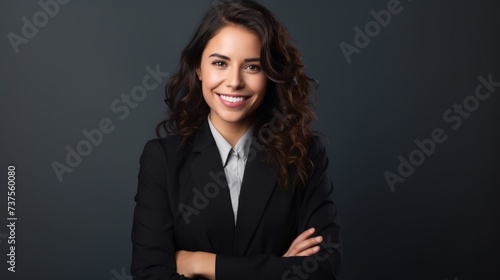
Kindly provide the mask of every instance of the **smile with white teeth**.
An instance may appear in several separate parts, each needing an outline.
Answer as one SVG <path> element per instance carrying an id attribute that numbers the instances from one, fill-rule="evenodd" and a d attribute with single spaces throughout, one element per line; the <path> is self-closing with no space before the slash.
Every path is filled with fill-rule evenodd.
<path id="1" fill-rule="evenodd" d="M 235 103 L 244 101 L 247 97 L 235 97 L 219 94 L 220 97 L 224 100 L 228 102 Z"/>

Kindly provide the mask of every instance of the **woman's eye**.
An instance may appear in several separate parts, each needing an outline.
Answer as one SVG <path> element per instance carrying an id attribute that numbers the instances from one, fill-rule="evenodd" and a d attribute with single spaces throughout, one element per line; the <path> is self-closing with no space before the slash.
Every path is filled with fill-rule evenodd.
<path id="1" fill-rule="evenodd" d="M 248 64 L 247 69 L 251 71 L 255 71 L 255 72 L 260 70 L 261 69 L 260 66 L 256 65 L 249 65 Z"/>
<path id="2" fill-rule="evenodd" d="M 224 67 L 225 65 L 226 64 L 222 61 L 215 61 L 211 64 L 218 67 Z"/>

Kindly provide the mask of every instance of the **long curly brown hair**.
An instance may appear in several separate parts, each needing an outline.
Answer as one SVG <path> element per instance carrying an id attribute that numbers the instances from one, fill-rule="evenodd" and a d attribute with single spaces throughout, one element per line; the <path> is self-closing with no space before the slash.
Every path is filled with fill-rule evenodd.
<path id="1" fill-rule="evenodd" d="M 224 27 L 230 24 L 238 25 L 253 31 L 261 37 L 261 62 L 262 68 L 268 79 L 265 98 L 260 106 L 255 112 L 254 141 L 257 139 L 264 148 L 265 160 L 269 166 L 274 167 L 279 185 L 284 190 L 293 190 L 299 185 L 305 185 L 313 167 L 308 157 L 309 146 L 314 135 L 310 123 L 315 117 L 313 104 L 317 84 L 304 73 L 304 67 L 299 50 L 294 46 L 287 30 L 267 8 L 253 1 L 218 1 L 207 12 L 191 40 L 182 52 L 179 71 L 171 77 L 166 87 L 166 103 L 169 109 L 168 117 L 157 125 L 156 132 L 159 138 L 163 129 L 169 134 L 177 134 L 183 138 L 181 146 L 185 145 L 198 130 L 210 111 L 203 97 L 201 85 L 195 70 L 200 66 L 202 53 L 208 42 Z"/>

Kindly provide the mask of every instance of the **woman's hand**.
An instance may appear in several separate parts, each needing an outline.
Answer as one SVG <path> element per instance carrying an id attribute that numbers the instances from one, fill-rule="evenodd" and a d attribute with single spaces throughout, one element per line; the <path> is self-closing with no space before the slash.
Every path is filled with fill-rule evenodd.
<path id="1" fill-rule="evenodd" d="M 323 240 L 322 236 L 312 237 L 314 238 L 308 238 L 315 232 L 315 228 L 310 228 L 302 233 L 293 241 L 288 250 L 282 257 L 305 256 L 310 256 L 319 251 L 320 247 L 318 246 Z"/>
<path id="2" fill-rule="evenodd" d="M 194 266 L 195 262 L 193 260 L 195 252 L 193 252 L 182 250 L 178 250 L 180 251 L 177 251 L 175 256 L 176 260 L 176 272 L 185 276 L 186 277 L 191 278 L 195 278 L 194 270 Z"/>
<path id="3" fill-rule="evenodd" d="M 209 279 L 215 279 L 215 263 L 216 255 L 211 253 L 203 252 L 194 252 L 182 250 L 177 251 L 175 256 L 176 260 L 176 272 L 185 276 L 189 278 L 203 277 Z"/>

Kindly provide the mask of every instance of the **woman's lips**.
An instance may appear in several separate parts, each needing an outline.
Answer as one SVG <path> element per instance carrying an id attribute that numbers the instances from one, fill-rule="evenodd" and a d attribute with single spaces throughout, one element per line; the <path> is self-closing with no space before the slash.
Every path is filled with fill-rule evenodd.
<path id="1" fill-rule="evenodd" d="M 217 95 L 222 104 L 223 104 L 228 107 L 233 108 L 235 108 L 241 106 L 246 103 L 246 101 L 250 98 L 247 96 L 242 96 L 226 95 L 217 93 Z"/>

